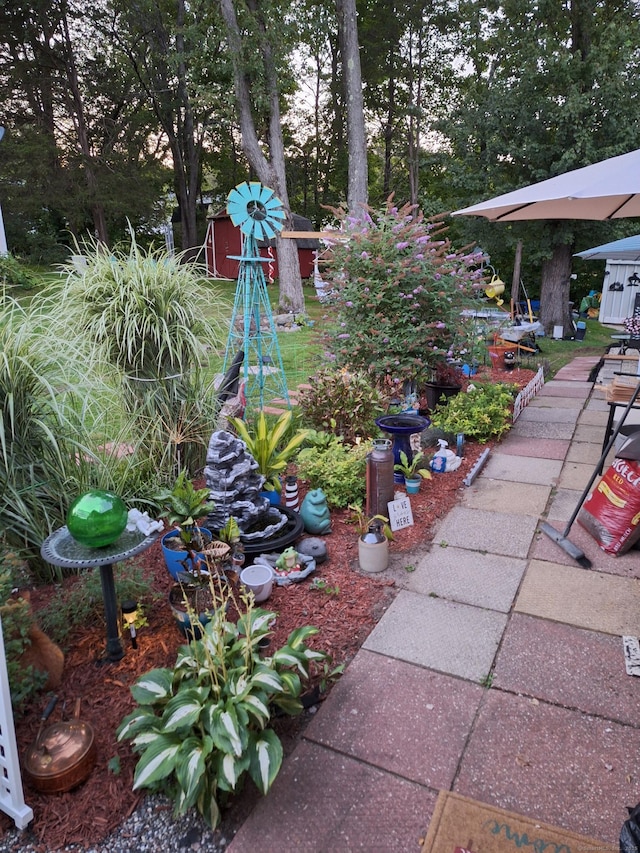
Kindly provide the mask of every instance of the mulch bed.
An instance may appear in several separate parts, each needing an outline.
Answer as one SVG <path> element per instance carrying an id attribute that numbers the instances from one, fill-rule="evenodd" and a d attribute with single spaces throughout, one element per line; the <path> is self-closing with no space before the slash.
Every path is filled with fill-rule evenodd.
<path id="1" fill-rule="evenodd" d="M 98 750 L 98 762 L 86 782 L 72 792 L 44 795 L 25 785 L 25 798 L 35 814 L 28 831 L 29 842 L 42 851 L 56 850 L 73 843 L 85 848 L 98 843 L 131 814 L 144 794 L 131 791 L 135 760 L 128 742 L 118 744 L 114 736 L 118 724 L 135 707 L 129 689 L 137 677 L 155 667 L 172 666 L 178 648 L 184 641 L 164 600 L 144 611 L 149 624 L 138 632 L 138 649 L 132 649 L 125 636 L 126 655 L 119 663 L 97 664 L 104 651 L 105 637 L 104 624 L 87 625 L 75 634 L 66 657 L 58 706 L 50 721 L 59 720 L 62 706 L 70 717 L 76 698 L 82 696 L 81 717 L 94 726 Z M 348 510 L 331 512 L 332 532 L 325 537 L 329 559 L 318 566 L 309 579 L 286 587 L 277 586 L 265 606 L 277 613 L 270 648 L 278 648 L 294 628 L 308 623 L 321 629 L 311 644 L 331 655 L 333 665 L 350 662 L 398 591 L 391 571 L 383 576 L 362 574 L 358 567 L 356 530 L 348 521 Z M 460 499 L 465 478 L 486 446 L 468 442 L 460 469 L 423 482 L 420 493 L 410 498 L 415 525 L 396 532 L 389 553 L 407 555 L 407 566 L 428 549 L 435 525 Z M 153 589 L 166 596 L 173 581 L 166 570 L 159 541 L 135 560 L 152 580 Z M 21 757 L 36 739 L 44 702 L 31 708 L 16 721 L 16 734 Z M 300 720 L 278 725 L 286 754 L 293 748 L 305 722 Z M 492 370 L 493 377 L 525 385 L 534 373 L 524 370 L 511 374 Z M 46 603 L 51 589 L 32 590 L 32 603 L 35 612 Z M 322 578 L 330 588 L 339 588 L 338 594 L 312 589 L 311 579 Z M 10 818 L 0 813 L 0 829 L 3 833 L 14 826 Z M 118 774 L 109 768 L 116 756 L 120 766 Z M 311 686 L 319 682 L 323 673 L 317 672 Z"/>

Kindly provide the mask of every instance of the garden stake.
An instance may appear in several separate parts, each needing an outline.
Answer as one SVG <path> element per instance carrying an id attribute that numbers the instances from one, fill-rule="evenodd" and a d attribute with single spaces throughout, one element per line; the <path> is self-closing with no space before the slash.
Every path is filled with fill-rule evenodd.
<path id="1" fill-rule="evenodd" d="M 591 568 L 592 564 L 583 551 L 567 538 L 570 530 L 599 473 L 602 469 L 604 462 L 622 427 L 628 414 L 640 393 L 640 381 L 635 389 L 612 434 L 606 445 L 589 481 L 582 494 L 579 501 L 562 533 L 546 522 L 541 523 L 540 529 L 565 551 L 571 557 L 584 568 Z"/>

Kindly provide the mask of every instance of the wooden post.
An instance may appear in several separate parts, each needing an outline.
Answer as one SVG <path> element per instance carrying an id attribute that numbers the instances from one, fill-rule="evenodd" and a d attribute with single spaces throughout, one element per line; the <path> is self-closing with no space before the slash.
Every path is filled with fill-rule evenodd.
<path id="1" fill-rule="evenodd" d="M 519 303 L 519 291 L 522 255 L 523 244 L 522 240 L 519 240 L 516 247 L 511 290 L 511 318 L 514 319 L 517 312 L 517 308 Z"/>

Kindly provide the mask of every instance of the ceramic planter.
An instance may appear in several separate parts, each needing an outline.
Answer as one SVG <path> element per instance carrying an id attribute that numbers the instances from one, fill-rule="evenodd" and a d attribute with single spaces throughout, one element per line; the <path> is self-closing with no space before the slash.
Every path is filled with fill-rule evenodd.
<path id="1" fill-rule="evenodd" d="M 177 626 L 183 635 L 189 639 L 199 639 L 201 635 L 201 627 L 210 622 L 210 617 L 207 612 L 207 607 L 202 603 L 202 610 L 198 605 L 198 619 L 195 625 L 193 625 L 191 619 L 184 602 L 185 590 L 178 582 L 171 587 L 169 594 L 169 604 Z M 208 592 L 208 590 L 199 590 L 197 594 Z M 187 591 L 188 596 L 196 590 Z"/>
<path id="2" fill-rule="evenodd" d="M 174 580 L 178 580 L 178 573 L 190 570 L 192 567 L 184 562 L 188 555 L 186 550 L 177 550 L 170 547 L 167 543 L 172 539 L 179 537 L 180 530 L 174 529 L 165 534 L 162 538 L 161 543 L 163 554 L 168 571 Z M 205 540 L 211 541 L 212 535 L 210 531 L 204 528 L 198 528 Z M 206 565 L 206 559 L 203 553 L 199 551 L 198 556 Z"/>
<path id="3" fill-rule="evenodd" d="M 389 543 L 387 538 L 382 531 L 380 523 L 376 520 L 369 523 L 369 529 L 361 535 L 358 540 L 358 549 L 359 563 L 361 570 L 366 572 L 375 573 L 385 570 L 388 566 L 389 560 Z"/>
<path id="4" fill-rule="evenodd" d="M 407 494 L 415 494 L 419 493 L 420 485 L 421 481 L 421 477 L 410 478 L 405 477 L 405 485 Z"/>

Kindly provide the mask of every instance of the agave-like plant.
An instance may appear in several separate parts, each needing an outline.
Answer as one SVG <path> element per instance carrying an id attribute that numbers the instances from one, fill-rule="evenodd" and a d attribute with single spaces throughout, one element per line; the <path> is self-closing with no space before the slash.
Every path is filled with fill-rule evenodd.
<path id="1" fill-rule="evenodd" d="M 229 425 L 245 443 L 248 451 L 257 462 L 259 471 L 265 478 L 264 488 L 268 491 L 281 491 L 280 475 L 283 474 L 309 433 L 309 429 L 298 429 L 287 442 L 283 443 L 291 427 L 293 416 L 292 410 L 288 410 L 281 415 L 272 426 L 263 411 L 258 412 L 253 429 L 239 418 L 229 418 Z"/>
<path id="2" fill-rule="evenodd" d="M 139 678 L 130 690 L 139 707 L 122 721 L 117 732 L 118 740 L 129 739 L 140 756 L 134 775 L 134 789 L 146 788 L 163 791 L 174 800 L 176 817 L 194 807 L 213 828 L 220 822 L 219 797 L 235 790 L 244 774 L 248 773 L 262 793 L 267 794 L 281 766 L 283 754 L 280 738 L 268 726 L 275 707 L 292 715 L 302 711 L 300 696 L 312 662 L 326 661 L 326 654 L 306 647 L 307 640 L 319 631 L 314 627 L 302 626 L 292 632 L 286 643 L 269 657 L 262 658 L 259 653 L 260 641 L 267 637 L 276 614 L 253 607 L 251 598 L 246 598 L 246 611 L 235 624 L 227 619 L 224 605 L 214 611 L 210 622 L 202 627 L 202 638 L 180 648 L 174 668 L 154 669 Z"/>

